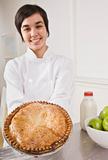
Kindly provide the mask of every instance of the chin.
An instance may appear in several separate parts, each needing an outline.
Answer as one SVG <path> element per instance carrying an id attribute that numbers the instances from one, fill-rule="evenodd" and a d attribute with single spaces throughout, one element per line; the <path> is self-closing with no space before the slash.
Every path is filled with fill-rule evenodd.
<path id="1" fill-rule="evenodd" d="M 35 52 L 41 50 L 41 48 L 43 47 L 39 46 L 32 47 L 34 46 L 30 47 L 32 51 L 33 50 Z"/>

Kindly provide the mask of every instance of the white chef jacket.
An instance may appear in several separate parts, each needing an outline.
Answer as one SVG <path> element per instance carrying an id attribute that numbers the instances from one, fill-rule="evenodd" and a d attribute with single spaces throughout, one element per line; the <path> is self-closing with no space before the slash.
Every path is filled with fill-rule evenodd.
<path id="1" fill-rule="evenodd" d="M 4 77 L 6 84 L 7 92 L 6 90 L 6 95 L 8 110 L 9 113 L 19 105 L 26 102 L 33 101 L 44 101 L 51 102 L 55 104 L 57 104 L 63 107 L 64 107 L 67 111 L 70 106 L 71 108 L 71 101 L 73 88 L 74 80 L 74 76 L 73 72 L 72 61 L 69 59 L 60 55 L 54 55 L 49 48 L 48 48 L 43 57 L 44 58 L 37 58 L 33 51 L 32 50 L 28 48 L 26 53 L 23 55 L 19 57 L 17 57 L 9 61 L 6 65 L 4 73 Z"/>

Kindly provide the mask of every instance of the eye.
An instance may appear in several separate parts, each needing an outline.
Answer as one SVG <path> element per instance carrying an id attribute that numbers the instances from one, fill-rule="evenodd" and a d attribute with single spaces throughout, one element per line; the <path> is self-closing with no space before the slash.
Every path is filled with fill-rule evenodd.
<path id="1" fill-rule="evenodd" d="M 30 28 L 24 28 L 23 31 L 30 31 Z"/>
<path id="2" fill-rule="evenodd" d="M 43 27 L 43 25 L 37 25 L 36 28 L 39 29 Z"/>

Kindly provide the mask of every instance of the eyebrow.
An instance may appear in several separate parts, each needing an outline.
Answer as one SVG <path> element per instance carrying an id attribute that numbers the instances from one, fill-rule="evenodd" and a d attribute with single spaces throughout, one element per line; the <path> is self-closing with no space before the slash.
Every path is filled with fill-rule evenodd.
<path id="1" fill-rule="evenodd" d="M 44 23 L 41 21 L 39 21 L 35 23 L 35 25 L 42 24 Z M 20 28 L 24 28 L 29 27 L 29 25 L 25 25 L 27 24 L 24 25 Z"/>

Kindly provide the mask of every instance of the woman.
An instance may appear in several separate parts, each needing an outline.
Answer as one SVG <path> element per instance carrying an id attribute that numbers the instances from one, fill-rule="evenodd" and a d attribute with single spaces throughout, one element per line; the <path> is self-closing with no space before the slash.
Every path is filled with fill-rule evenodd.
<path id="1" fill-rule="evenodd" d="M 21 56 L 9 61 L 6 65 L 4 74 L 4 78 L 6 82 L 7 92 L 7 100 L 8 112 L 10 112 L 19 105 L 25 102 L 37 100 L 47 101 L 50 102 L 60 105 L 66 109 L 68 110 L 69 107 L 71 107 L 71 100 L 73 88 L 74 80 L 73 75 L 72 62 L 68 58 L 58 55 L 54 55 L 50 49 L 47 45 L 47 39 L 49 35 L 49 31 L 48 20 L 46 12 L 40 6 L 28 4 L 23 6 L 17 11 L 15 18 L 15 24 L 18 31 L 21 37 L 23 42 L 27 45 L 27 50 L 25 54 Z"/>

